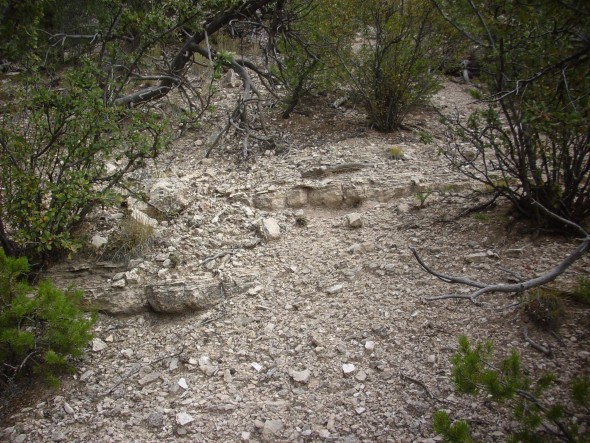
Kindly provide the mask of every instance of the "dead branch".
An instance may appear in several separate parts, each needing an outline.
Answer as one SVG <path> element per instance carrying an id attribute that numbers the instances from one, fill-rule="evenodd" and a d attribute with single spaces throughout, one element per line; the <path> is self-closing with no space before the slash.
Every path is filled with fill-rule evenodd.
<path id="1" fill-rule="evenodd" d="M 434 398 L 432 394 L 430 392 L 427 386 L 421 381 L 411 377 L 407 375 L 402 372 L 400 372 L 400 378 L 404 379 L 421 387 L 430 398 Z"/>
<path id="2" fill-rule="evenodd" d="M 551 356 L 552 352 L 550 347 L 545 347 L 539 344 L 533 340 L 528 336 L 528 332 L 527 327 L 524 327 L 523 332 L 524 337 L 527 342 L 535 349 L 541 352 L 547 356 Z"/>
<path id="3" fill-rule="evenodd" d="M 543 274 L 532 279 L 511 284 L 490 284 L 477 281 L 462 277 L 446 275 L 433 270 L 424 262 L 413 247 L 409 247 L 414 256 L 422 268 L 432 275 L 447 283 L 456 283 L 477 288 L 479 288 L 469 294 L 454 294 L 429 297 L 424 298 L 428 300 L 459 299 L 467 299 L 476 304 L 478 298 L 482 295 L 490 293 L 521 293 L 536 287 L 544 285 L 554 280 L 562 274 L 575 262 L 590 250 L 590 235 L 581 226 L 554 213 L 545 208 L 537 202 L 533 202 L 533 204 L 550 216 L 583 234 L 580 244 L 564 259 L 555 267 Z"/>
<path id="4" fill-rule="evenodd" d="M 172 79 L 182 77 L 186 65 L 191 61 L 193 56 L 203 42 L 210 36 L 217 32 L 233 20 L 254 15 L 256 10 L 263 8 L 274 0 L 249 0 L 237 6 L 219 13 L 209 19 L 204 23 L 202 31 L 190 36 L 185 42 L 182 48 L 178 51 L 171 64 L 170 69 L 169 78 L 163 78 L 158 86 L 146 88 L 128 95 L 120 97 L 115 100 L 116 104 L 124 106 L 135 106 L 144 102 L 160 98 L 168 94 L 174 88 L 180 84 Z"/>

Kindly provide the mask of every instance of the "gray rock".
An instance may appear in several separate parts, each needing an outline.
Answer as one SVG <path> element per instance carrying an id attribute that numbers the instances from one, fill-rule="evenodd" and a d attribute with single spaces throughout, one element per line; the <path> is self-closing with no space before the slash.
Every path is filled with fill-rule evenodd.
<path id="1" fill-rule="evenodd" d="M 365 381 L 367 377 L 367 373 L 365 371 L 361 370 L 355 375 L 355 379 L 360 382 L 364 382 Z"/>
<path id="2" fill-rule="evenodd" d="M 176 414 L 176 421 L 178 425 L 183 426 L 184 426 L 194 421 L 194 418 L 189 414 L 185 412 L 180 412 Z"/>
<path id="3" fill-rule="evenodd" d="M 223 299 L 223 294 L 220 288 L 220 284 L 218 279 L 205 277 L 202 280 L 189 282 L 178 281 L 174 282 L 150 285 L 145 288 L 147 302 L 153 311 L 172 314 L 177 314 L 208 309 L 214 306 Z"/>
<path id="4" fill-rule="evenodd" d="M 281 235 L 280 227 L 275 219 L 269 218 L 262 220 L 260 229 L 261 233 L 265 240 L 269 241 L 278 240 Z"/>
<path id="5" fill-rule="evenodd" d="M 94 235 L 91 240 L 91 245 L 97 249 L 101 249 L 100 248 L 108 243 L 108 239 L 99 235 Z"/>
<path id="6" fill-rule="evenodd" d="M 69 415 L 74 415 L 75 411 L 74 410 L 68 403 L 64 403 L 63 408 L 65 412 Z"/>
<path id="7" fill-rule="evenodd" d="M 124 278 L 121 278 L 121 279 L 113 281 L 111 284 L 111 287 L 116 288 L 123 288 L 126 286 L 126 282 Z"/>
<path id="8" fill-rule="evenodd" d="M 138 381 L 141 386 L 144 386 L 153 382 L 159 379 L 161 375 L 159 372 L 155 371 L 145 375 Z"/>
<path id="9" fill-rule="evenodd" d="M 309 203 L 314 206 L 323 206 L 334 209 L 340 208 L 343 204 L 344 200 L 344 196 L 340 185 L 331 185 L 321 188 L 313 189 L 309 192 L 308 197 Z"/>
<path id="10" fill-rule="evenodd" d="M 351 213 L 346 215 L 347 225 L 351 228 L 361 228 L 363 225 L 363 220 L 361 214 L 357 213 Z"/>
<path id="11" fill-rule="evenodd" d="M 114 315 L 127 314 L 136 314 L 147 310 L 149 306 L 146 299 L 144 287 L 139 286 L 131 286 L 133 287 L 122 288 L 115 291 L 109 291 L 95 292 L 89 291 L 85 292 L 85 296 L 91 304 L 101 311 Z"/>
<path id="12" fill-rule="evenodd" d="M 341 292 L 343 288 L 343 285 L 341 284 L 336 284 L 326 289 L 326 293 L 331 294 L 335 294 Z"/>
<path id="13" fill-rule="evenodd" d="M 141 283 L 141 277 L 137 269 L 133 269 L 125 273 L 125 279 L 127 283 L 132 284 L 137 284 Z"/>
<path id="14" fill-rule="evenodd" d="M 91 343 L 92 343 L 92 351 L 94 352 L 98 352 L 102 351 L 107 348 L 107 344 L 104 341 L 99 338 L 94 338 Z"/>
<path id="15" fill-rule="evenodd" d="M 308 195 L 306 190 L 302 188 L 298 188 L 290 191 L 286 194 L 286 202 L 287 206 L 294 208 L 300 208 L 306 205 L 308 201 Z"/>
<path id="16" fill-rule="evenodd" d="M 466 255 L 464 257 L 465 262 L 470 263 L 480 263 L 486 261 L 488 258 L 488 254 L 484 252 L 479 252 L 481 253 L 474 253 Z"/>
<path id="17" fill-rule="evenodd" d="M 283 422 L 280 420 L 266 420 L 262 429 L 262 433 L 264 437 L 269 437 L 277 435 L 282 429 L 283 431 L 284 426 Z"/>
<path id="18" fill-rule="evenodd" d="M 147 418 L 147 421 L 150 426 L 158 428 L 162 427 L 164 424 L 164 414 L 161 412 L 151 412 Z"/>
<path id="19" fill-rule="evenodd" d="M 254 207 L 260 209 L 271 211 L 282 209 L 286 206 L 286 198 L 284 194 L 280 193 L 271 193 L 263 192 L 265 193 L 260 193 L 255 196 L 253 202 Z"/>
<path id="20" fill-rule="evenodd" d="M 311 372 L 307 369 L 300 371 L 293 370 L 289 369 L 289 374 L 295 382 L 306 384 L 309 382 L 311 376 Z"/>
<path id="21" fill-rule="evenodd" d="M 178 180 L 168 179 L 160 179 L 152 186 L 149 193 L 150 203 L 159 210 L 171 214 L 177 214 L 182 212 L 189 202 L 185 195 L 187 192 L 185 185 Z"/>
<path id="22" fill-rule="evenodd" d="M 201 356 L 198 360 L 198 364 L 201 371 L 203 371 L 206 375 L 210 376 L 214 375 L 217 371 L 217 366 L 213 365 L 208 356 Z"/>
<path id="23" fill-rule="evenodd" d="M 354 364 L 350 363 L 347 363 L 342 365 L 342 370 L 344 375 L 346 376 L 350 375 L 356 371 L 356 368 Z"/>
<path id="24" fill-rule="evenodd" d="M 232 69 L 229 69 L 225 75 L 224 76 L 222 82 L 223 86 L 230 88 L 235 88 L 239 86 L 240 84 L 240 80 Z"/>

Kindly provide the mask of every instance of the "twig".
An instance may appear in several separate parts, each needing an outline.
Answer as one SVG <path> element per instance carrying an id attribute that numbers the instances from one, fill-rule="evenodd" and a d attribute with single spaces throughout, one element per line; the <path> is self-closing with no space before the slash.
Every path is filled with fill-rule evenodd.
<path id="1" fill-rule="evenodd" d="M 182 355 L 185 349 L 185 345 L 184 344 L 179 352 L 161 357 L 146 364 L 140 365 L 132 370 L 123 378 L 104 393 L 99 396 L 104 397 L 110 394 L 116 389 L 124 382 L 137 373 L 144 367 L 147 367 L 169 358 L 178 357 Z"/>
<path id="2" fill-rule="evenodd" d="M 535 349 L 539 351 L 548 356 L 552 356 L 552 352 L 550 347 L 545 347 L 539 344 L 533 340 L 528 336 L 528 328 L 525 326 L 523 330 L 524 337 L 527 342 Z"/>
<path id="3" fill-rule="evenodd" d="M 554 280 L 568 269 L 573 263 L 579 259 L 590 250 L 590 235 L 588 235 L 570 254 L 552 269 L 537 277 L 522 282 L 511 284 L 486 284 L 462 277 L 450 276 L 438 273 L 427 266 L 422 260 L 414 248 L 409 247 L 418 262 L 427 272 L 448 283 L 457 283 L 478 288 L 479 289 L 469 294 L 459 295 L 461 294 L 445 295 L 425 298 L 426 300 L 461 299 L 468 299 L 475 304 L 480 295 L 496 292 L 505 293 L 520 293 L 525 291 L 548 283 Z M 572 222 L 568 222 L 569 225 L 575 226 L 582 232 L 586 232 L 579 226 Z"/>
<path id="4" fill-rule="evenodd" d="M 209 262 L 226 255 L 231 255 L 235 254 L 241 250 L 242 249 L 235 249 L 231 250 L 221 251 L 211 256 L 207 257 L 201 261 L 199 265 L 201 266 Z"/>
<path id="5" fill-rule="evenodd" d="M 400 371 L 400 374 L 399 372 L 401 378 L 418 385 L 419 386 L 423 389 L 430 398 L 434 398 L 434 397 L 430 392 L 426 385 L 421 381 L 413 378 L 407 375 L 406 375 Z"/>

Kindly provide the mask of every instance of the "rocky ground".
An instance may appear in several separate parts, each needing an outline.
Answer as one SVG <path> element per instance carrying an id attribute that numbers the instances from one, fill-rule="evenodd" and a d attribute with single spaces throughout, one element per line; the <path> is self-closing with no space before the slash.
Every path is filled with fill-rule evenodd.
<path id="1" fill-rule="evenodd" d="M 352 108 L 332 109 L 323 98 L 308 103 L 308 116 L 297 114 L 285 121 L 275 116 L 283 138 L 280 147 L 242 162 L 232 139 L 216 148 L 209 159 L 202 159 L 208 142 L 202 132 L 186 134 L 166 155 L 136 173 L 135 180 L 149 198 L 149 205 L 131 198 L 121 211 L 98 211 L 90 221 L 87 234 L 96 249 L 57 266 L 51 271 L 58 284 L 84 288 L 89 302 L 102 309 L 93 341 L 75 376 L 65 378 L 59 391 L 39 390 L 5 408 L 0 440 L 13 442 L 290 441 L 385 442 L 438 441 L 432 429 L 432 412 L 442 409 L 471 422 L 477 440 L 504 441 L 514 420 L 504 407 L 453 392 L 449 359 L 456 350 L 458 335 L 465 334 L 472 340 L 493 340 L 500 355 L 518 349 L 531 376 L 554 370 L 559 382 L 550 397 L 563 400 L 570 379 L 588 372 L 590 333 L 587 307 L 568 300 L 565 319 L 557 337 L 530 322 L 513 296 L 486 296 L 480 306 L 458 300 L 426 301 L 426 296 L 466 292 L 464 288 L 447 285 L 421 270 L 408 248 L 413 245 L 432 268 L 493 282 L 507 282 L 517 273 L 527 278 L 547 270 L 577 245 L 575 239 L 529 235 L 524 224 L 514 219 L 503 205 L 474 216 L 454 217 L 479 201 L 465 198 L 474 184 L 452 169 L 440 151 L 445 148 L 436 113 L 427 108 L 410 117 L 407 130 L 385 135 L 368 129 L 362 115 Z M 468 108 L 467 87 L 450 83 L 432 100 L 436 106 Z M 588 257 L 573 266 L 559 285 L 568 288 L 590 269 Z M 554 350 L 550 358 L 538 352 L 524 340 L 523 325 L 532 339 Z M 403 158 L 392 158 L 388 150 L 401 147 Z M 425 134 L 435 135 L 427 145 Z"/>

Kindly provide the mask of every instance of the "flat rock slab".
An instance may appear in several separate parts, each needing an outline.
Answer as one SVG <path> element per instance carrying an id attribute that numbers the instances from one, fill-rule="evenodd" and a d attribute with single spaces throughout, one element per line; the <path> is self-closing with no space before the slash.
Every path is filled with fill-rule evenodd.
<path id="1" fill-rule="evenodd" d="M 223 294 L 219 280 L 212 278 L 204 278 L 203 280 L 187 282 L 183 281 L 169 282 L 146 286 L 146 298 L 150 308 L 156 312 L 174 314 L 205 310 L 214 306 L 223 299 Z"/>

